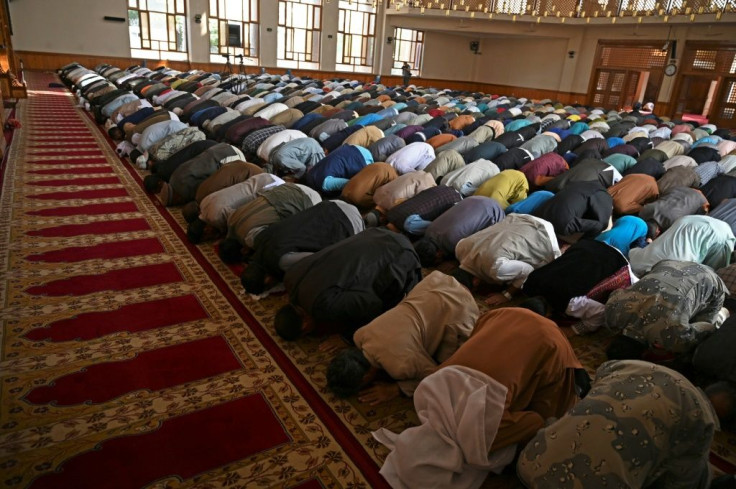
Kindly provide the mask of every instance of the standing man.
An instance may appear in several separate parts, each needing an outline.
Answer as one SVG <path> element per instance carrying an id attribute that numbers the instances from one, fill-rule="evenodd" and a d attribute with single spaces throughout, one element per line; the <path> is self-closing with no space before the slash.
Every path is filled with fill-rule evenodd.
<path id="1" fill-rule="evenodd" d="M 411 70 L 411 68 L 407 62 L 404 62 L 401 69 L 402 69 L 403 83 L 404 87 L 408 87 L 410 79 L 412 75 Z"/>

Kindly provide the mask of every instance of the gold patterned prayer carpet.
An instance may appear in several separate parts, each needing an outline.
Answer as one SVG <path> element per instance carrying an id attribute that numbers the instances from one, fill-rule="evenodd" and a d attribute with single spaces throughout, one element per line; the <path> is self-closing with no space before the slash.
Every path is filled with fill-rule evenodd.
<path id="1" fill-rule="evenodd" d="M 374 409 L 351 400 L 338 400 L 325 389 L 325 372 L 330 356 L 318 351 L 318 337 L 285 343 L 272 331 L 273 313 L 287 301 L 283 293 L 257 300 L 243 293 L 238 276 L 219 259 L 212 243 L 192 247 L 185 238 L 185 223 L 178 208 L 166 208 L 142 191 L 142 172 L 117 158 L 109 141 L 65 89 L 47 89 L 54 76 L 29 73 L 29 100 L 19 103 L 17 115 L 24 127 L 14 136 L 5 177 L 0 210 L 0 256 L 3 260 L 0 368 L 0 472 L 5 487 L 95 488 L 110 487 L 228 487 L 351 488 L 387 487 L 378 470 L 388 451 L 372 439 L 371 432 L 382 426 L 398 432 L 418 422 L 409 399 L 400 399 Z M 572 341 L 581 361 L 592 370 L 602 362 L 604 333 Z M 732 434 L 720 434 L 712 450 L 724 468 L 736 462 L 736 440 Z M 513 477 L 489 478 L 484 487 L 518 487 Z"/>

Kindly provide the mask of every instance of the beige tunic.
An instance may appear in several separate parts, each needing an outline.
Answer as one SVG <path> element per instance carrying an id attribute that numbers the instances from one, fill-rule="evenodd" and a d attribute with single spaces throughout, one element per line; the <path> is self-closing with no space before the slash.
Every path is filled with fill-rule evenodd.
<path id="1" fill-rule="evenodd" d="M 423 190 L 436 186 L 435 180 L 429 173 L 422 171 L 417 171 L 404 174 L 375 190 L 373 198 L 376 206 L 380 207 L 383 211 L 387 211 L 396 205 L 412 197 Z"/>
<path id="2" fill-rule="evenodd" d="M 479 310 L 472 294 L 452 277 L 435 270 L 412 289 L 403 301 L 354 333 L 354 342 L 373 366 L 381 368 L 397 381 L 404 394 L 412 395 L 419 382 L 436 368 L 438 363 L 448 359 L 470 334 L 479 315 Z"/>

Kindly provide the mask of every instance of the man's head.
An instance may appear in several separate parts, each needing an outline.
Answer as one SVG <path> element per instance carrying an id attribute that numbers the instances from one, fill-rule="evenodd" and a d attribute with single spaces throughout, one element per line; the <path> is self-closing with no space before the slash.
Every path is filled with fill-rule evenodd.
<path id="1" fill-rule="evenodd" d="M 277 334 L 286 341 L 293 341 L 299 338 L 303 334 L 304 321 L 301 314 L 299 312 L 293 305 L 287 304 L 278 311 L 275 317 L 274 324 Z"/>
<path id="2" fill-rule="evenodd" d="M 190 242 L 194 244 L 198 244 L 202 242 L 204 238 L 206 231 L 207 226 L 205 222 L 198 219 L 194 221 L 189 223 L 187 229 L 187 237 Z"/>
<path id="3" fill-rule="evenodd" d="M 518 307 L 528 309 L 542 316 L 546 317 L 548 313 L 548 307 L 546 301 L 541 297 L 532 297 L 521 302 Z"/>
<path id="4" fill-rule="evenodd" d="M 164 182 L 158 175 L 152 174 L 144 177 L 144 187 L 147 193 L 155 194 L 159 192 Z"/>
<path id="5" fill-rule="evenodd" d="M 424 237 L 414 243 L 414 247 L 419 257 L 421 263 L 423 267 L 429 267 L 436 266 L 441 261 L 443 253 L 432 239 Z"/>
<path id="6" fill-rule="evenodd" d="M 186 222 L 190 223 L 198 219 L 200 211 L 199 205 L 196 200 L 187 203 L 181 208 L 182 215 L 186 221 Z"/>
<path id="7" fill-rule="evenodd" d="M 660 234 L 661 230 L 657 224 L 657 223 L 651 220 L 650 220 L 646 222 L 647 226 L 647 233 L 646 237 L 651 240 L 655 239 Z"/>
<path id="8" fill-rule="evenodd" d="M 123 130 L 116 125 L 111 127 L 108 131 L 108 136 L 115 141 L 120 141 L 124 139 L 124 134 Z"/>
<path id="9" fill-rule="evenodd" d="M 607 359 L 613 360 L 641 359 L 643 354 L 647 349 L 647 345 L 638 341 L 623 335 L 618 335 L 613 338 L 606 351 Z"/>
<path id="10" fill-rule="evenodd" d="M 338 397 L 345 398 L 352 396 L 358 393 L 365 382 L 366 375 L 370 369 L 370 364 L 361 351 L 357 348 L 348 348 L 340 351 L 330 363 L 327 369 L 326 375 L 328 388 Z"/>
<path id="11" fill-rule="evenodd" d="M 705 392 L 714 408 L 721 423 L 724 427 L 732 428 L 736 422 L 736 386 L 729 382 L 725 381 L 719 381 L 705 388 Z"/>
<path id="12" fill-rule="evenodd" d="M 237 263 L 243 260 L 243 247 L 237 239 L 233 238 L 226 238 L 219 244 L 219 255 L 224 263 L 229 264 Z"/>
<path id="13" fill-rule="evenodd" d="M 472 274 L 458 267 L 451 274 L 452 277 L 456 279 L 459 283 L 467 288 L 472 291 L 476 286 L 476 277 Z"/>
<path id="14" fill-rule="evenodd" d="M 265 268 L 259 264 L 254 262 L 247 265 L 242 274 L 241 275 L 241 282 L 246 292 L 257 295 L 262 293 L 266 290 L 267 274 Z"/>

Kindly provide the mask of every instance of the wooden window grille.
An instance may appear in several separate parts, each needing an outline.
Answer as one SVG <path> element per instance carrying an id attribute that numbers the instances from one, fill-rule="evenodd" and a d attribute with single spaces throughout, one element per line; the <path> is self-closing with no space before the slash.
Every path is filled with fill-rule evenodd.
<path id="1" fill-rule="evenodd" d="M 725 120 L 734 121 L 736 118 L 736 79 L 726 79 L 722 99 L 720 104 L 720 119 Z"/>
<path id="2" fill-rule="evenodd" d="M 601 50 L 600 62 L 599 66 L 621 68 L 648 70 L 655 68 L 663 68 L 668 60 L 668 52 L 652 46 L 604 46 Z"/>
<path id="3" fill-rule="evenodd" d="M 683 56 L 683 71 L 701 72 L 705 71 L 709 72 L 725 74 L 732 74 L 736 73 L 736 48 L 720 47 L 707 48 L 703 46 L 692 46 L 688 45 Z"/>

